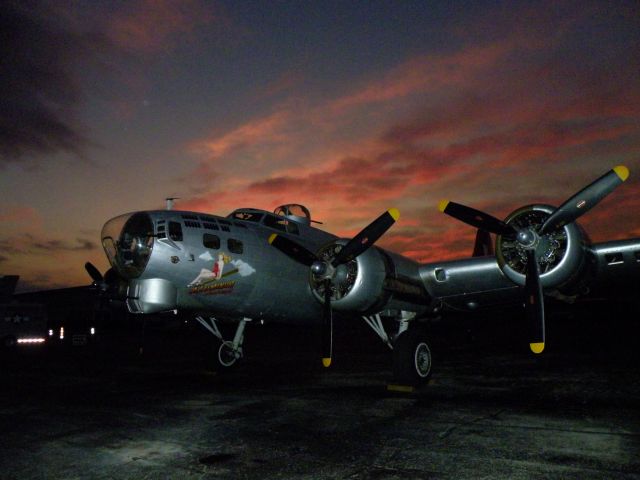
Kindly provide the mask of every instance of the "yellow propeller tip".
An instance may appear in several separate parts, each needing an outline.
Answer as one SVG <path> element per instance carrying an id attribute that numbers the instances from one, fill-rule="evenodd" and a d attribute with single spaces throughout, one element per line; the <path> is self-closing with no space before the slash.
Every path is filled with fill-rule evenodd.
<path id="1" fill-rule="evenodd" d="M 272 244 L 275 239 L 278 235 L 274 233 L 270 235 L 268 239 L 268 243 L 271 244 Z"/>
<path id="2" fill-rule="evenodd" d="M 624 181 L 628 178 L 629 174 L 629 170 L 626 166 L 622 165 L 620 165 L 613 168 L 613 170 L 618 176 L 622 181 Z"/>
<path id="3" fill-rule="evenodd" d="M 413 386 L 391 384 L 387 385 L 387 387 L 388 392 L 389 391 L 403 393 L 413 393 L 415 389 Z"/>
<path id="4" fill-rule="evenodd" d="M 330 367 L 332 360 L 331 358 L 323 358 L 322 361 L 323 366 L 326 368 Z"/>
<path id="5" fill-rule="evenodd" d="M 543 343 L 545 342 L 540 342 L 536 343 L 530 343 L 530 348 L 532 352 L 536 354 L 540 354 L 544 349 L 545 344 Z"/>
<path id="6" fill-rule="evenodd" d="M 444 212 L 446 208 L 450 202 L 449 200 L 441 200 L 438 204 L 438 208 L 440 212 Z"/>
<path id="7" fill-rule="evenodd" d="M 400 215 L 400 213 L 398 209 L 396 208 L 392 208 L 388 210 L 388 212 L 392 217 L 395 220 L 393 221 L 397 221 L 399 219 Z"/>

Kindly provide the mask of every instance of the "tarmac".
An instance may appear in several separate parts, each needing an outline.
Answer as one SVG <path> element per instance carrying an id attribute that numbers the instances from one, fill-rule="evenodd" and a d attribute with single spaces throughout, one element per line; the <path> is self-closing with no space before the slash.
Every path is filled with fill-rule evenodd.
<path id="1" fill-rule="evenodd" d="M 148 330 L 143 355 L 138 355 L 138 338 L 128 332 L 105 335 L 97 345 L 82 347 L 61 346 L 3 353 L 0 401 L 0 478 L 5 479 L 419 479 L 640 479 L 640 372 L 638 368 L 637 324 L 593 321 L 587 324 L 575 319 L 549 329 L 557 338 L 541 356 L 533 356 L 525 346 L 503 341 L 509 331 L 457 328 L 438 338 L 432 382 L 409 395 L 387 391 L 391 373 L 390 354 L 365 327 L 337 335 L 334 368 L 323 369 L 313 347 L 316 338 L 304 329 L 257 327 L 247 332 L 245 360 L 230 372 L 213 372 L 200 357 L 210 346 L 204 332 L 193 328 Z M 490 338 L 498 338 L 489 349 Z"/>

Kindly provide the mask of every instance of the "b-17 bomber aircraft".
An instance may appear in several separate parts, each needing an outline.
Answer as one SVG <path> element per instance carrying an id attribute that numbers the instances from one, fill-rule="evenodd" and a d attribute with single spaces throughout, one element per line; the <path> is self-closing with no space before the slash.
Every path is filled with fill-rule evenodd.
<path id="1" fill-rule="evenodd" d="M 640 238 L 594 244 L 575 221 L 628 178 L 629 170 L 619 165 L 574 195 L 558 208 L 539 204 L 525 206 L 508 215 L 504 221 L 470 207 L 444 200 L 438 205 L 441 211 L 478 229 L 476 252 L 470 258 L 424 264 L 375 246 L 376 241 L 399 219 L 398 209 L 390 208 L 351 239 L 343 239 L 315 227 L 308 208 L 297 204 L 282 205 L 272 212 L 251 208 L 237 209 L 226 217 L 171 209 L 128 213 L 109 220 L 102 229 L 102 244 L 112 267 L 103 277 L 90 262 L 85 266 L 96 284 L 106 295 L 121 296 L 132 314 L 151 314 L 168 311 L 189 312 L 221 342 L 216 357 L 222 367 L 230 367 L 243 356 L 244 329 L 248 322 L 259 321 L 322 326 L 322 363 L 328 367 L 332 360 L 333 312 L 361 317 L 393 351 L 393 377 L 398 384 L 416 386 L 431 376 L 432 356 L 423 322 L 452 310 L 469 311 L 523 301 L 531 351 L 539 355 L 545 347 L 544 295 L 573 300 L 598 286 L 640 279 Z M 223 338 L 218 322 L 234 322 L 234 338 Z M 488 232 L 495 234 L 495 251 Z M 387 333 L 389 323 L 396 331 Z"/>

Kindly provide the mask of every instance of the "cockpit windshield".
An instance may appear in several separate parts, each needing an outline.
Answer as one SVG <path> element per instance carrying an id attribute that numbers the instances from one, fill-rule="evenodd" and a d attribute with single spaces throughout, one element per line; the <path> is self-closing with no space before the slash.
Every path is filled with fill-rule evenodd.
<path id="1" fill-rule="evenodd" d="M 143 273 L 152 252 L 154 236 L 153 222 L 147 213 L 139 213 L 123 215 L 110 220 L 104 226 L 101 234 L 103 247 L 112 266 L 125 278 L 137 278 Z"/>
<path id="2" fill-rule="evenodd" d="M 257 223 L 261 221 L 264 215 L 263 213 L 258 212 L 250 210 L 236 210 L 230 214 L 228 218 L 232 218 L 234 219 L 248 221 Z"/>

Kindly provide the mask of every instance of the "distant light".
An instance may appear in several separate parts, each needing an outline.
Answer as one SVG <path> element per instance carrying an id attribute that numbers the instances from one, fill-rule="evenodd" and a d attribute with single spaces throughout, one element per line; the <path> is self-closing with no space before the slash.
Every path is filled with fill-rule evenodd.
<path id="1" fill-rule="evenodd" d="M 18 345 L 19 344 L 36 344 L 43 343 L 45 342 L 45 338 L 22 338 L 17 340 Z"/>
<path id="2" fill-rule="evenodd" d="M 91 335 L 95 335 L 95 327 L 91 327 L 90 332 Z"/>
<path id="3" fill-rule="evenodd" d="M 50 329 L 49 332 L 49 336 L 53 336 L 54 332 L 53 329 Z"/>
<path id="4" fill-rule="evenodd" d="M 60 330 L 59 339 L 62 340 L 64 339 L 64 327 L 61 327 Z"/>

